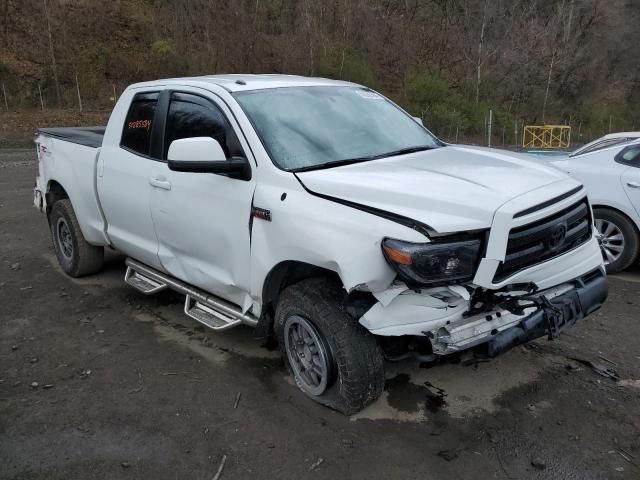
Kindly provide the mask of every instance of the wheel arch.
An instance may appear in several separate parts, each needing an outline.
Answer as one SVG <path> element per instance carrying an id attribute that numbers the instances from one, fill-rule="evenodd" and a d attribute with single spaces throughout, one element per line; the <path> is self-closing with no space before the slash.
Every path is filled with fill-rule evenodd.
<path id="1" fill-rule="evenodd" d="M 625 217 L 634 227 L 636 232 L 640 237 L 640 228 L 636 221 L 629 214 L 622 210 L 616 207 L 610 205 L 602 204 L 592 204 L 592 210 L 601 209 L 609 210 L 617 213 Z M 594 215 L 595 218 L 595 212 Z"/>
<path id="2" fill-rule="evenodd" d="M 262 288 L 262 305 L 258 324 L 255 331 L 257 337 L 269 337 L 273 332 L 273 323 L 275 312 L 281 293 L 289 286 L 310 278 L 321 277 L 330 279 L 345 290 L 345 300 L 344 307 L 346 312 L 354 319 L 360 318 L 376 301 L 371 292 L 354 290 L 348 293 L 340 276 L 336 271 L 303 261 L 287 260 L 276 264 L 266 275 Z"/>
<path id="3" fill-rule="evenodd" d="M 287 287 L 302 280 L 313 277 L 326 277 L 336 279 L 342 286 L 342 282 L 337 272 L 324 267 L 301 261 L 291 260 L 287 260 L 276 264 L 266 275 L 262 288 L 262 312 L 270 310 L 272 314 L 281 292 Z"/>
<path id="4" fill-rule="evenodd" d="M 49 180 L 46 191 L 45 195 L 47 214 L 49 214 L 52 207 L 55 202 L 59 200 L 66 199 L 71 200 L 66 190 L 58 181 L 54 180 Z"/>

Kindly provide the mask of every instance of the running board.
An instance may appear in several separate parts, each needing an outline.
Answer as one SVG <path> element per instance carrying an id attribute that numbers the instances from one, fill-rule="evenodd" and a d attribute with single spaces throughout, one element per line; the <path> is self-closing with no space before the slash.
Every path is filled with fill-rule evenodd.
<path id="1" fill-rule="evenodd" d="M 223 330 L 235 327 L 242 322 L 241 319 L 230 315 L 211 306 L 200 302 L 186 294 L 184 312 L 186 315 L 205 325 L 214 330 Z"/>
<path id="2" fill-rule="evenodd" d="M 144 275 L 128 266 L 125 275 L 125 282 L 132 286 L 141 292 L 148 295 L 153 294 L 166 288 L 167 288 L 167 284 L 163 282 L 155 280 Z"/>
<path id="3" fill-rule="evenodd" d="M 186 296 L 184 310 L 185 314 L 191 318 L 214 330 L 225 330 L 241 324 L 256 326 L 258 321 L 255 317 L 249 314 L 244 314 L 237 306 L 179 280 L 158 271 L 132 259 L 126 258 L 127 271 L 124 278 L 126 282 L 145 294 L 151 294 L 167 288 L 171 289 Z"/>

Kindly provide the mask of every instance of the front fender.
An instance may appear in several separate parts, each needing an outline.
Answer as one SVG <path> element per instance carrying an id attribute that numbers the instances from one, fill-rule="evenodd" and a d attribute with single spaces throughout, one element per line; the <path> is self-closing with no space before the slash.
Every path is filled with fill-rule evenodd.
<path id="1" fill-rule="evenodd" d="M 254 311 L 259 311 L 261 304 L 262 287 L 269 272 L 278 264 L 285 261 L 298 261 L 333 271 L 338 274 L 346 291 L 360 289 L 375 292 L 387 289 L 395 277 L 395 273 L 384 259 L 381 249 L 381 240 L 387 236 L 415 242 L 427 241 L 425 236 L 405 226 L 354 208 L 311 195 L 301 188 L 291 188 L 283 195 L 282 189 L 259 185 L 255 192 L 254 206 L 270 210 L 270 220 L 255 217 L 251 223 L 251 294 L 254 300 Z"/>

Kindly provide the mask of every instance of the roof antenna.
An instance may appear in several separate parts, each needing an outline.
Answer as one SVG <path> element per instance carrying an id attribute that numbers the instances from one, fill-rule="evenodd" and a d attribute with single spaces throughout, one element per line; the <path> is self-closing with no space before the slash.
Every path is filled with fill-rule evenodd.
<path id="1" fill-rule="evenodd" d="M 238 80 L 235 81 L 236 84 L 241 85 L 246 85 L 246 82 L 243 80 L 238 79 Z"/>

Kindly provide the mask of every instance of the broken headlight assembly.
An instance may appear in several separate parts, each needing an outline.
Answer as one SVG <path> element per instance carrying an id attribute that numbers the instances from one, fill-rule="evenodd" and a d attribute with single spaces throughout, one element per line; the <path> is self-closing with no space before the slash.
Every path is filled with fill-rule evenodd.
<path id="1" fill-rule="evenodd" d="M 382 250 L 387 261 L 397 273 L 399 278 L 410 287 L 436 286 L 446 284 L 464 283 L 472 280 L 479 262 L 482 243 L 481 239 L 473 239 L 443 243 L 413 243 L 385 237 L 382 242 Z"/>

